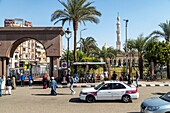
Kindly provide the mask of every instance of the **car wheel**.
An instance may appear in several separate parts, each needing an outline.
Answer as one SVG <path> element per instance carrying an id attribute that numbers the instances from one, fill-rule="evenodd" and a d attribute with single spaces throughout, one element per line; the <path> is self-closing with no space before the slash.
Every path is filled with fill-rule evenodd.
<path id="1" fill-rule="evenodd" d="M 129 95 L 125 95 L 122 97 L 122 101 L 126 103 L 130 102 L 131 100 L 130 96 Z"/>
<path id="2" fill-rule="evenodd" d="M 91 103 L 95 101 L 95 97 L 93 95 L 89 95 L 86 97 L 86 101 L 89 103 Z"/>

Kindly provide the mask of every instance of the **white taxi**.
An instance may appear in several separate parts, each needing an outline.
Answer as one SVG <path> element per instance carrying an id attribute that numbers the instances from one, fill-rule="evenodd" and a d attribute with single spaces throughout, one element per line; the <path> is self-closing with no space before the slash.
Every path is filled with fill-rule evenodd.
<path id="1" fill-rule="evenodd" d="M 105 81 L 101 83 L 100 83 L 97 87 L 85 88 L 81 90 L 80 95 L 80 99 L 88 102 L 93 102 L 97 100 L 121 100 L 126 103 L 131 102 L 132 102 L 132 99 L 136 99 L 139 98 L 139 94 L 137 88 L 133 85 L 128 85 L 123 82 L 119 81 Z"/>

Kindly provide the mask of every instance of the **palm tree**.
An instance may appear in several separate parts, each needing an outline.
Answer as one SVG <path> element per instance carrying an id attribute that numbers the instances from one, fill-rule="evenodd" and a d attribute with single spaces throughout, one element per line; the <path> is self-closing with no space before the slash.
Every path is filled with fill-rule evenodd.
<path id="1" fill-rule="evenodd" d="M 132 56 L 134 56 L 135 52 L 134 53 L 135 44 L 134 46 L 135 42 L 135 41 L 130 39 L 130 40 L 127 41 L 127 46 L 129 50 L 128 53 L 129 51 L 129 57 L 130 55 L 129 60 L 129 75 L 132 76 Z"/>
<path id="2" fill-rule="evenodd" d="M 166 23 L 161 23 L 160 22 L 159 27 L 161 27 L 162 31 L 158 31 L 158 30 L 152 32 L 151 35 L 151 36 L 154 35 L 160 37 L 162 37 L 166 40 L 170 42 L 170 21 L 166 21 Z M 167 76 L 170 80 L 170 66 L 169 65 L 170 61 L 167 61 Z"/>
<path id="3" fill-rule="evenodd" d="M 104 70 L 108 70 L 109 76 L 109 80 L 111 76 L 110 68 L 111 70 L 111 66 L 110 61 L 114 59 L 117 55 L 117 50 L 116 50 L 112 47 L 107 48 L 103 46 L 102 49 L 98 48 L 95 52 L 95 55 L 102 59 L 104 60 L 102 61 L 106 62 L 106 65 L 104 66 Z"/>
<path id="4" fill-rule="evenodd" d="M 94 23 L 99 23 L 99 19 L 96 17 L 101 16 L 101 13 L 97 11 L 95 7 L 90 5 L 95 2 L 86 2 L 89 0 L 67 0 L 67 2 L 66 3 L 59 0 L 58 0 L 61 4 L 62 5 L 64 6 L 64 10 L 57 10 L 53 13 L 51 17 L 51 21 L 53 21 L 57 19 L 57 21 L 53 24 L 59 23 L 57 22 L 62 22 L 62 27 L 68 20 L 69 24 L 72 22 L 74 33 L 74 62 L 76 62 L 76 43 L 77 43 L 76 39 L 77 39 L 76 37 L 79 23 L 83 23 L 85 26 L 85 22 L 88 21 Z"/>
<path id="5" fill-rule="evenodd" d="M 87 56 L 88 57 L 93 57 L 94 56 L 93 52 L 94 54 L 93 50 L 94 52 L 97 48 L 97 45 L 96 40 L 92 37 L 88 37 L 84 39 L 82 37 L 81 40 L 82 50 Z"/>
<path id="6" fill-rule="evenodd" d="M 135 46 L 134 47 L 138 52 L 139 61 L 138 59 L 139 63 L 139 68 L 140 74 L 140 78 L 143 79 L 143 55 L 145 51 L 145 49 L 147 42 L 150 37 L 151 36 L 145 37 L 142 35 L 144 34 L 140 34 L 136 40 L 134 40 L 134 44 Z"/>

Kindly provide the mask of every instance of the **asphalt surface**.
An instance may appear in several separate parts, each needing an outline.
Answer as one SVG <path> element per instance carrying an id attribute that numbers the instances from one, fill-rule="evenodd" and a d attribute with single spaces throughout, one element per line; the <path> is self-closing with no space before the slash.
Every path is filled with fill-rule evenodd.
<path id="1" fill-rule="evenodd" d="M 159 96 L 169 91 L 170 91 L 168 86 L 164 87 L 165 86 L 159 87 L 139 87 L 140 98 L 136 100 L 135 101 L 134 99 L 132 103 L 123 103 L 120 101 L 98 101 L 94 103 L 87 103 L 83 101 L 80 101 L 79 96 L 79 92 L 80 92 L 82 88 L 74 88 L 76 92 L 76 94 L 71 96 L 69 88 L 58 88 L 57 91 L 58 95 L 57 96 L 53 96 L 49 95 L 50 91 L 50 89 L 42 89 L 42 86 L 36 86 L 30 87 L 26 86 L 24 87 L 17 87 L 17 89 L 16 90 L 12 90 L 12 95 L 4 95 L 4 89 L 3 91 L 3 95 L 0 99 L 0 113 L 107 113 L 139 113 L 140 109 L 140 105 L 143 100 L 147 98 L 155 96 Z"/>

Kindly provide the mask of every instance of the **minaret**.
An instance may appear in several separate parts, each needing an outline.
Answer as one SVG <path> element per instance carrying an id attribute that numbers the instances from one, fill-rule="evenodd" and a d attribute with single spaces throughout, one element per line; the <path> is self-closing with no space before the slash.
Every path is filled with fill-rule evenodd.
<path id="1" fill-rule="evenodd" d="M 116 48 L 117 50 L 121 50 L 121 46 L 120 35 L 120 19 L 119 14 L 118 12 L 117 21 L 117 25 L 116 23 L 117 27 L 117 32 L 116 30 L 117 35 Z"/>

